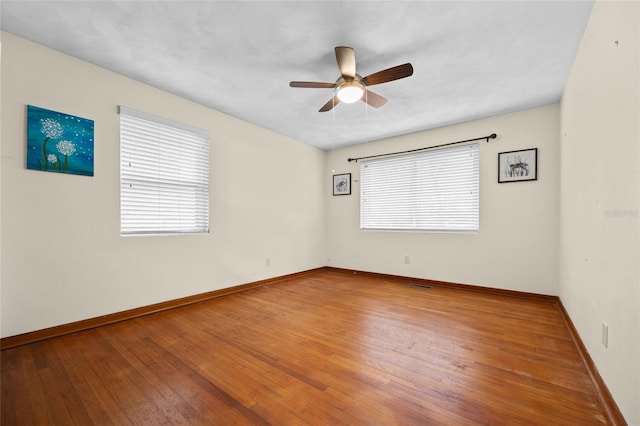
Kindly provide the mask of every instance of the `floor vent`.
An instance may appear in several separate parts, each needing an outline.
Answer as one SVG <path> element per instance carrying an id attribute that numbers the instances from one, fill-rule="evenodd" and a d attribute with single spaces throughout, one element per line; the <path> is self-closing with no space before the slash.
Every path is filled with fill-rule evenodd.
<path id="1" fill-rule="evenodd" d="M 413 283 L 409 283 L 408 286 L 414 288 L 418 288 L 427 290 L 431 290 L 433 288 L 430 286 L 425 284 Z"/>

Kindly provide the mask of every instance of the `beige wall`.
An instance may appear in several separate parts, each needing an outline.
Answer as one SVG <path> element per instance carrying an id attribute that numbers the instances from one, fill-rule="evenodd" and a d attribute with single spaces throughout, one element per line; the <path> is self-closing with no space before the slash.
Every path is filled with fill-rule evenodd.
<path id="1" fill-rule="evenodd" d="M 4 337 L 177 298 L 322 266 L 326 263 L 326 232 L 324 226 L 324 195 L 327 185 L 323 177 L 324 152 L 306 145 L 8 34 L 2 33 L 1 212 L 1 333 Z M 160 237 L 120 237 L 119 228 L 119 119 L 116 107 L 120 104 L 211 131 L 211 233 L 207 235 Z M 95 177 L 88 177 L 40 172 L 25 169 L 25 116 L 27 103 L 95 120 Z M 271 266 L 265 266 L 265 257 L 270 257 Z"/>
<path id="2" fill-rule="evenodd" d="M 561 193 L 560 296 L 591 356 L 629 424 L 640 425 L 640 213 L 640 66 L 640 2 L 596 2 L 562 98 L 561 125 L 562 136 Z M 602 321 L 609 325 L 609 344 L 607 349 L 601 343 Z"/>
<path id="3" fill-rule="evenodd" d="M 352 196 L 334 196 L 327 192 L 329 262 L 331 266 L 521 291 L 557 295 L 557 257 L 559 165 L 559 105 L 543 107 L 360 145 L 327 152 L 326 180 L 331 183 L 331 168 L 337 173 L 352 173 Z M 360 163 L 348 163 L 346 158 L 406 150 L 484 136 L 495 132 L 499 137 L 489 143 L 480 142 L 480 233 L 450 233 L 363 231 L 359 229 Z M 497 153 L 538 147 L 539 181 L 497 184 Z M 404 264 L 405 255 L 410 257 L 410 264 Z"/>

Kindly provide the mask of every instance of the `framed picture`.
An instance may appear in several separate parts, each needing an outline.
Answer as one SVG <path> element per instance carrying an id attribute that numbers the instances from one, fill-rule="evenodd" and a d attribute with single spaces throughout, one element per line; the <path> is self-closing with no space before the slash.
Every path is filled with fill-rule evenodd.
<path id="1" fill-rule="evenodd" d="M 72 174 L 90 176 L 94 176 L 94 121 L 89 119 L 28 105 L 27 110 L 27 169 L 66 174 Z"/>
<path id="2" fill-rule="evenodd" d="M 333 196 L 340 195 L 351 195 L 351 173 L 346 173 L 342 174 L 333 175 Z"/>
<path id="3" fill-rule="evenodd" d="M 537 148 L 498 153 L 498 183 L 516 182 L 537 180 Z"/>

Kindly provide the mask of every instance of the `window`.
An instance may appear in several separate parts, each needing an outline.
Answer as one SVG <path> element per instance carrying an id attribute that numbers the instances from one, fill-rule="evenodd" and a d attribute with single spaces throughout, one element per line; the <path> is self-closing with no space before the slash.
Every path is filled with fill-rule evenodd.
<path id="1" fill-rule="evenodd" d="M 121 235 L 203 233 L 209 232 L 209 132 L 197 129 L 125 107 L 120 107 L 120 151 L 121 163 L 120 168 L 121 190 Z"/>
<path id="2" fill-rule="evenodd" d="M 366 161 L 361 164 L 361 229 L 396 230 L 469 231 L 479 231 L 479 144 L 471 144 L 418 152 L 406 155 Z"/>

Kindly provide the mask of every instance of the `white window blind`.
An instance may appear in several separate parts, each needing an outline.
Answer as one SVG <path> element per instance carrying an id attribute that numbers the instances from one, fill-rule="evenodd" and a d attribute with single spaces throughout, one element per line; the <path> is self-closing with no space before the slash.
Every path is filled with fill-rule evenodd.
<path id="1" fill-rule="evenodd" d="M 424 151 L 406 155 L 372 160 L 361 163 L 361 229 L 398 230 L 469 231 L 479 231 L 479 144 L 471 144 Z"/>
<path id="2" fill-rule="evenodd" d="M 209 132 L 171 121 L 125 107 L 120 107 L 121 207 L 121 234 L 160 234 L 205 233 L 209 231 Z"/>

